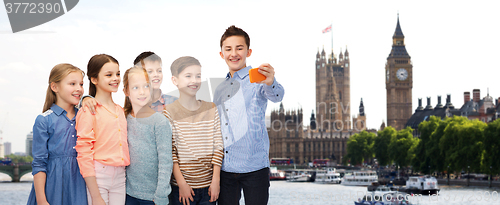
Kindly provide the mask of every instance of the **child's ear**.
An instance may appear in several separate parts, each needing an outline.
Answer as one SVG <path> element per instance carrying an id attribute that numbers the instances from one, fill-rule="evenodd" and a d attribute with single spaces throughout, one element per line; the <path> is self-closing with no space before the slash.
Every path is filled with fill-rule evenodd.
<path id="1" fill-rule="evenodd" d="M 252 52 L 252 49 L 248 49 L 248 52 L 246 57 L 250 57 Z"/>
<path id="2" fill-rule="evenodd" d="M 56 83 L 55 82 L 51 82 L 50 85 L 51 90 L 55 93 L 59 92 L 58 91 L 58 87 Z"/>
<path id="3" fill-rule="evenodd" d="M 125 88 L 123 88 L 123 93 L 124 91 L 125 96 L 129 96 L 129 94 Z"/>
<path id="4" fill-rule="evenodd" d="M 224 59 L 224 56 L 222 50 L 220 53 L 221 58 Z"/>
<path id="5" fill-rule="evenodd" d="M 177 80 L 178 79 L 174 76 L 172 76 L 171 79 L 173 84 L 176 86 L 178 85 Z"/>
<path id="6" fill-rule="evenodd" d="M 91 83 L 95 85 L 97 85 L 97 78 L 93 77 L 91 77 Z"/>

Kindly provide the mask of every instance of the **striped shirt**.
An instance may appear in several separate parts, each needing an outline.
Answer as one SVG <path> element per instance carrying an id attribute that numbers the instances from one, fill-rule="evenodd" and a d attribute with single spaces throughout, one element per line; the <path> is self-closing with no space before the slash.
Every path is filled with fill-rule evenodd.
<path id="1" fill-rule="evenodd" d="M 164 114 L 170 121 L 172 128 L 172 156 L 173 162 L 179 164 L 180 170 L 188 185 L 195 189 L 209 187 L 211 183 L 213 172 L 213 165 L 221 166 L 223 157 L 223 143 L 221 134 L 219 117 L 217 109 L 213 103 L 209 102 L 201 101 L 201 105 L 199 109 L 195 111 L 191 111 L 184 108 L 177 100 L 170 104 L 165 106 Z M 172 177 L 172 184 L 177 185 L 174 177 Z"/>
<path id="2" fill-rule="evenodd" d="M 250 83 L 249 78 L 249 71 L 251 65 L 234 73 L 233 77 L 228 73 L 225 80 L 217 86 L 214 96 L 214 101 L 220 113 L 225 154 L 221 170 L 226 172 L 237 173 L 248 173 L 269 167 L 269 139 L 265 122 L 265 114 L 268 100 L 275 102 L 280 102 L 284 95 L 284 88 L 274 79 L 273 84 L 269 86 L 265 84 Z"/>

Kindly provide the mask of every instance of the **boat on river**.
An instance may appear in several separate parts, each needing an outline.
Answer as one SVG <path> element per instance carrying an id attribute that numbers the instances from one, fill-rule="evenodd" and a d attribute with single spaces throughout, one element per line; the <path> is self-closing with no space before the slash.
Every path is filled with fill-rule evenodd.
<path id="1" fill-rule="evenodd" d="M 355 171 L 351 173 L 346 173 L 342 179 L 342 185 L 351 186 L 368 186 L 372 184 L 374 182 L 378 181 L 378 176 L 376 172 L 374 171 Z"/>
<path id="2" fill-rule="evenodd" d="M 340 184 L 341 182 L 341 178 L 340 173 L 336 172 L 336 169 L 334 168 L 324 168 L 326 169 L 317 170 L 314 182 L 316 183 L 333 184 Z"/>

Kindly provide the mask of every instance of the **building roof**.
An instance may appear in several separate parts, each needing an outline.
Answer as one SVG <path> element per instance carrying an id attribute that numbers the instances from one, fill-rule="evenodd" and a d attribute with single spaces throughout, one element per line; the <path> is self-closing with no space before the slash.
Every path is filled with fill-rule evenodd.
<path id="1" fill-rule="evenodd" d="M 406 57 L 410 58 L 410 57 L 404 45 L 393 45 L 392 48 L 391 52 L 388 58 L 393 57 Z"/>
<path id="2" fill-rule="evenodd" d="M 399 20 L 399 13 L 398 15 L 397 22 L 397 26 L 395 32 L 393 36 L 393 38 L 400 37 L 404 38 L 404 35 L 401 28 Z"/>
<path id="3" fill-rule="evenodd" d="M 410 118 L 407 122 L 405 126 L 409 126 L 414 129 L 417 129 L 419 124 L 424 121 L 429 119 L 432 115 L 443 119 L 448 116 L 480 116 L 479 109 L 484 105 L 486 109 L 486 114 L 495 116 L 495 112 L 500 112 L 500 104 L 494 105 L 492 101 L 491 104 L 492 98 L 488 96 L 482 99 L 478 102 L 474 102 L 473 99 L 465 103 L 460 109 L 456 109 L 451 103 L 451 98 L 448 94 L 447 102 L 446 106 L 442 107 L 440 103 L 433 109 L 429 109 L 421 110 L 421 99 L 419 99 L 419 108 L 416 109 L 414 114 Z M 429 105 L 429 98 L 428 100 L 428 107 Z"/>

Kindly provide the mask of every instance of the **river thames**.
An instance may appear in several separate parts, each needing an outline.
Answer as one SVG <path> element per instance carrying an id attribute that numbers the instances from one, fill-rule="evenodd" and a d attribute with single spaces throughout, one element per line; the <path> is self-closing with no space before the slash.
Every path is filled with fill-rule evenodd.
<path id="1" fill-rule="evenodd" d="M 305 204 L 316 205 L 322 205 L 326 204 L 337 205 L 351 205 L 366 192 L 366 187 L 320 184 L 306 182 L 271 181 L 269 205 L 301 205 Z M 416 204 L 444 205 L 447 204 L 460 205 L 465 204 L 472 205 L 495 204 L 500 204 L 499 188 L 472 187 L 450 186 L 446 186 L 442 185 L 439 196 L 415 196 L 409 199 Z M 0 182 L 0 205 L 25 205 L 32 186 L 31 176 L 25 175 L 20 183 Z M 0 180 L 6 180 L 7 175 L 0 174 Z M 243 199 L 241 204 L 244 204 Z"/>

